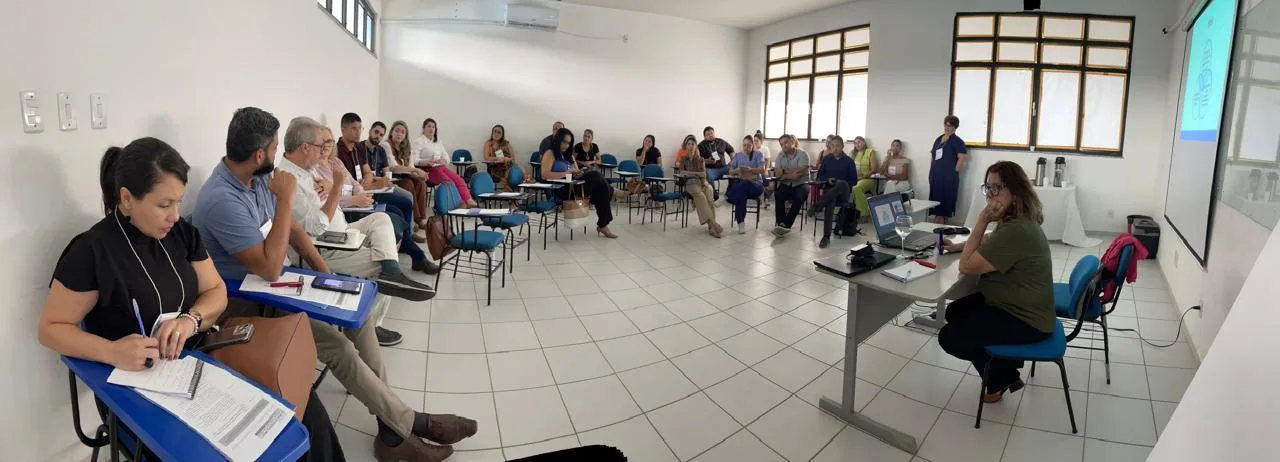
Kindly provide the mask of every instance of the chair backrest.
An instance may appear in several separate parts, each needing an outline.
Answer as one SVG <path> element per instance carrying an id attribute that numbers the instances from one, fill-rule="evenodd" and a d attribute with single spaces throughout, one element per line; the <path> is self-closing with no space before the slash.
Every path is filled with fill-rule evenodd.
<path id="1" fill-rule="evenodd" d="M 542 182 L 541 169 L 538 165 L 533 165 L 541 163 L 542 156 L 541 152 L 534 151 L 531 155 L 530 160 L 533 177 L 535 181 Z"/>
<path id="2" fill-rule="evenodd" d="M 1133 257 L 1134 247 L 1133 245 L 1127 245 L 1123 247 L 1116 271 L 1114 281 L 1116 285 L 1117 292 L 1123 284 L 1126 277 L 1128 269 Z"/>
<path id="3" fill-rule="evenodd" d="M 640 169 L 639 165 L 636 161 L 627 159 L 629 160 L 624 160 L 619 163 L 617 170 L 621 172 L 636 173 L 640 173 Z"/>
<path id="4" fill-rule="evenodd" d="M 451 161 L 456 162 L 461 161 L 465 161 L 467 162 L 472 161 L 472 156 L 470 151 L 466 149 L 458 149 L 453 152 L 452 156 Z"/>
<path id="5" fill-rule="evenodd" d="M 530 160 L 531 163 L 540 163 L 542 158 L 543 153 L 538 151 L 535 151 L 531 153 Z"/>
<path id="6" fill-rule="evenodd" d="M 602 163 L 606 164 L 617 165 L 618 161 L 615 155 L 611 153 L 605 153 L 600 156 Z"/>
<path id="7" fill-rule="evenodd" d="M 495 191 L 495 183 L 489 173 L 485 172 L 477 172 L 472 175 L 469 186 L 472 193 L 477 195 L 492 193 Z"/>
<path id="8" fill-rule="evenodd" d="M 663 177 L 664 173 L 663 168 L 658 165 L 651 164 L 643 167 L 642 173 L 642 177 L 646 179 L 649 178 L 658 178 Z"/>
<path id="9" fill-rule="evenodd" d="M 513 190 L 518 188 L 518 185 L 524 182 L 525 174 L 521 168 L 513 165 L 508 171 L 508 174 L 506 179 L 507 183 Z"/>
<path id="10" fill-rule="evenodd" d="M 1101 263 L 1097 256 L 1087 255 L 1079 260 L 1072 272 L 1069 286 L 1071 294 L 1070 305 L 1073 310 L 1073 317 L 1077 322 L 1075 329 L 1068 338 L 1074 338 L 1080 329 L 1081 321 L 1092 316 L 1097 317 L 1096 311 L 1099 306 L 1099 296 L 1102 290 L 1101 277 Z"/>
<path id="11" fill-rule="evenodd" d="M 434 198 L 434 209 L 436 214 L 440 216 L 445 216 L 448 211 L 456 209 L 462 206 L 462 201 L 455 185 L 449 182 L 445 182 L 436 187 Z"/>

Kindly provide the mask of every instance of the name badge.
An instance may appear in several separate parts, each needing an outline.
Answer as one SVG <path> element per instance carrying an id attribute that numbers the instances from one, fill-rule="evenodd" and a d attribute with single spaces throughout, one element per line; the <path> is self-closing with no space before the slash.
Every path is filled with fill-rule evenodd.
<path id="1" fill-rule="evenodd" d="M 887 171 L 888 175 L 896 175 L 897 171 L 896 166 L 891 165 L 887 167 Z"/>
<path id="2" fill-rule="evenodd" d="M 342 187 L 342 196 L 351 196 L 353 193 L 353 186 L 349 184 L 343 184 Z"/>
<path id="3" fill-rule="evenodd" d="M 941 160 L 943 156 L 944 150 L 940 146 L 936 151 L 934 155 L 934 160 Z"/>

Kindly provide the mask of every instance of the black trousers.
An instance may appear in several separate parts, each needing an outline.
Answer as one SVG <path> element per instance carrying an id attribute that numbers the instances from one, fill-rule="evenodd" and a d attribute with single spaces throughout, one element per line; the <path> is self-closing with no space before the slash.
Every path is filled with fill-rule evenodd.
<path id="1" fill-rule="evenodd" d="M 578 195 L 579 190 L 584 192 L 587 199 L 594 207 L 598 218 L 597 227 L 607 227 L 613 220 L 612 208 L 613 188 L 598 170 L 591 170 L 582 174 L 583 185 L 577 186 L 567 186 L 556 191 L 556 195 L 562 200 L 567 200 Z"/>
<path id="2" fill-rule="evenodd" d="M 299 460 L 303 462 L 345 462 L 345 457 L 335 430 L 325 407 L 316 394 L 312 391 L 301 423 L 306 427 L 309 433 L 310 450 Z M 144 447 L 141 453 L 141 461 L 158 461 L 161 459 L 151 451 Z M 100 417 L 105 423 L 107 410 L 105 403 L 95 398 L 95 402 Z M 139 441 L 135 434 L 121 423 L 118 427 L 118 431 L 127 433 L 132 440 Z"/>
<path id="3" fill-rule="evenodd" d="M 809 194 L 808 186 L 803 184 L 797 185 L 790 185 L 783 183 L 778 183 L 774 194 L 776 203 L 775 214 L 776 224 L 784 227 L 788 229 L 792 227 L 801 209 Z M 787 206 L 787 201 L 790 201 L 790 207 Z"/>
<path id="4" fill-rule="evenodd" d="M 939 344 L 948 354 L 971 362 L 979 374 L 989 370 L 989 376 L 984 377 L 988 393 L 999 392 L 1020 378 L 1018 370 L 1024 362 L 992 358 L 985 352 L 985 347 L 991 345 L 1033 343 L 1044 339 L 1050 335 L 1034 328 L 1000 308 L 988 305 L 980 292 L 953 301 L 947 308 L 945 324 L 938 335 Z"/>
<path id="5" fill-rule="evenodd" d="M 839 180 L 824 189 L 821 196 L 813 205 L 822 211 L 824 219 L 823 230 L 823 237 L 828 237 L 831 235 L 834 217 L 834 213 L 836 209 L 848 203 L 850 198 L 850 186 L 845 180 Z"/>

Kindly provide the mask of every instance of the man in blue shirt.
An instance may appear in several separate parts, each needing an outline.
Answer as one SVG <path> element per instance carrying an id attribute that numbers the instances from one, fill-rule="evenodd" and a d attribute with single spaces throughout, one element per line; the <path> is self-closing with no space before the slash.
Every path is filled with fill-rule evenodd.
<path id="1" fill-rule="evenodd" d="M 833 223 L 834 210 L 849 203 L 850 195 L 850 186 L 858 181 L 856 162 L 843 151 L 843 139 L 838 136 L 830 136 L 826 142 L 826 155 L 822 158 L 817 175 L 817 180 L 824 182 L 822 195 L 807 213 L 811 218 L 821 211 L 824 217 L 823 236 L 819 244 L 820 249 L 829 246 Z"/>
<path id="2" fill-rule="evenodd" d="M 274 116 L 260 109 L 250 107 L 236 110 L 228 129 L 226 153 L 200 191 L 191 221 L 199 230 L 203 241 L 220 275 L 238 280 L 251 273 L 270 281 L 279 280 L 290 246 L 316 271 L 331 273 L 331 269 L 312 244 L 310 238 L 291 214 L 297 181 L 291 173 L 275 170 L 279 122 Z M 417 413 L 389 388 L 373 322 L 359 328 L 340 331 L 333 326 L 313 319 L 310 323 L 318 358 L 327 365 L 342 385 L 377 417 L 378 430 L 374 445 L 377 460 L 443 460 L 453 453 L 449 445 L 476 433 L 476 421 L 451 415 Z M 258 306 L 241 300 L 231 299 L 223 317 L 258 315 Z M 387 299 L 380 295 L 370 316 L 376 319 L 387 306 Z M 443 446 L 430 445 L 421 439 L 428 439 Z"/>

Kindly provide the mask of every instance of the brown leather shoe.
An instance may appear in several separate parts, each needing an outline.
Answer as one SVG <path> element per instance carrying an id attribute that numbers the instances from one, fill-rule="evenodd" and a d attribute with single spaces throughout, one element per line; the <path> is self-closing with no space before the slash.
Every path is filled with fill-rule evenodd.
<path id="1" fill-rule="evenodd" d="M 428 444 L 417 438 L 407 438 L 400 444 L 394 447 L 387 446 L 375 436 L 374 441 L 374 458 L 379 462 L 442 462 L 453 454 L 453 449 L 448 446 L 439 446 Z"/>
<path id="2" fill-rule="evenodd" d="M 451 445 L 463 439 L 473 436 L 477 431 L 477 421 L 451 414 L 430 414 L 426 435 L 421 436 L 440 444 Z"/>

